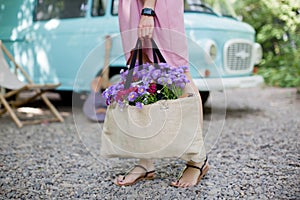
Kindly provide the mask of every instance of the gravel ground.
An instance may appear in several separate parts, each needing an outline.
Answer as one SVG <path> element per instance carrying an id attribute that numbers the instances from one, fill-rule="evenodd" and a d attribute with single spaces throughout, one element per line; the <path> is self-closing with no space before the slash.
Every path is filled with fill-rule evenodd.
<path id="1" fill-rule="evenodd" d="M 300 129 L 300 96 L 295 89 L 261 88 L 262 89 L 239 89 L 226 91 L 226 102 L 224 98 L 224 93 L 213 93 L 205 108 L 204 125 L 204 133 L 209 156 L 210 170 L 200 184 L 194 187 L 186 189 L 177 189 L 169 186 L 169 182 L 176 178 L 181 169 L 185 165 L 183 161 L 175 159 L 156 160 L 157 178 L 151 181 L 141 182 L 129 187 L 116 187 L 111 181 L 116 174 L 125 171 L 135 163 L 135 159 L 112 159 L 106 160 L 99 157 L 99 144 L 101 124 L 89 122 L 82 114 L 80 107 L 73 107 L 59 106 L 59 110 L 66 115 L 66 122 L 29 126 L 18 129 L 7 116 L 0 118 L 0 199 L 300 199 L 299 137 Z"/>

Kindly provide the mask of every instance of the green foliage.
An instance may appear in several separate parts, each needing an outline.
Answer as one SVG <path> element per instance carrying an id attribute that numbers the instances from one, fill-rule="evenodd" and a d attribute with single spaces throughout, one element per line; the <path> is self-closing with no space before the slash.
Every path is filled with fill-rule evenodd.
<path id="1" fill-rule="evenodd" d="M 264 78 L 267 83 L 274 86 L 287 87 L 295 87 L 300 86 L 300 68 L 292 67 L 269 68 L 268 68 L 264 67 L 260 69 L 259 72 Z"/>
<path id="2" fill-rule="evenodd" d="M 297 0 L 259 0 L 255 1 L 249 0 L 244 0 L 242 1 L 236 1 L 235 5 L 238 15 L 243 16 L 243 20 L 251 25 L 255 28 L 257 35 L 257 41 L 262 45 L 264 52 L 263 60 L 260 65 L 259 73 L 263 75 L 267 84 L 283 87 L 291 87 L 300 86 L 300 2 Z"/>

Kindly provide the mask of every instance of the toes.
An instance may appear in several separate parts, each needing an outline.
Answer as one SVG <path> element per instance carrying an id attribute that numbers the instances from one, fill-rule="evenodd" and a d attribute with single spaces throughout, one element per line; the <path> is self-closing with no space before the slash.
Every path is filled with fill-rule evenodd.
<path id="1" fill-rule="evenodd" d="M 122 184 L 124 180 L 123 181 L 124 176 L 117 176 L 119 177 L 115 178 L 114 183 L 117 185 L 122 185 Z"/>
<path id="2" fill-rule="evenodd" d="M 186 187 L 190 187 L 193 186 L 189 183 L 186 183 L 185 186 Z"/>
<path id="3" fill-rule="evenodd" d="M 184 188 L 188 187 L 188 183 L 183 183 L 182 182 L 181 187 Z"/>
<path id="4" fill-rule="evenodd" d="M 181 188 L 187 188 L 195 185 L 191 184 L 193 183 L 189 183 L 180 181 L 173 181 L 173 183 L 172 181 L 170 185 L 173 186 Z"/>
<path id="5" fill-rule="evenodd" d="M 180 188 L 184 188 L 184 183 L 183 182 L 179 182 L 178 185 Z"/>
<path id="6" fill-rule="evenodd" d="M 174 181 L 170 183 L 172 184 L 170 185 L 177 187 L 184 188 L 189 186 L 189 184 L 184 182 L 178 181 Z"/>
<path id="7" fill-rule="evenodd" d="M 120 185 L 119 181 L 116 177 L 116 179 L 114 179 L 113 183 L 117 185 Z"/>
<path id="8" fill-rule="evenodd" d="M 178 187 L 183 188 L 183 184 L 181 182 L 180 184 L 179 182 Z"/>
<path id="9" fill-rule="evenodd" d="M 194 185 L 188 182 L 179 182 L 181 181 L 177 182 L 176 186 L 182 188 L 187 188 L 193 186 L 194 186 Z M 174 181 L 173 183 L 175 183 Z"/>
<path id="10" fill-rule="evenodd" d="M 186 183 L 181 183 L 181 187 L 184 188 L 186 187 Z"/>
<path id="11" fill-rule="evenodd" d="M 172 184 L 170 185 L 177 187 L 179 187 L 179 182 L 178 181 L 174 181 L 170 183 Z"/>

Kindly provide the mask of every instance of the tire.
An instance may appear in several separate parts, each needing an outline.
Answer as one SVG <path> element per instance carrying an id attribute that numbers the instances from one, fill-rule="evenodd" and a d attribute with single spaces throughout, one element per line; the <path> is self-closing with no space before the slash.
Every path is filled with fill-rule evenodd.
<path id="1" fill-rule="evenodd" d="M 199 91 L 202 101 L 202 105 L 204 106 L 207 101 L 209 97 L 210 92 L 208 91 Z"/>
<path id="2" fill-rule="evenodd" d="M 57 91 L 57 92 L 60 96 L 60 104 L 64 106 L 72 106 L 75 102 L 76 104 L 80 104 L 85 100 L 80 97 L 83 95 L 75 92 L 69 91 Z"/>

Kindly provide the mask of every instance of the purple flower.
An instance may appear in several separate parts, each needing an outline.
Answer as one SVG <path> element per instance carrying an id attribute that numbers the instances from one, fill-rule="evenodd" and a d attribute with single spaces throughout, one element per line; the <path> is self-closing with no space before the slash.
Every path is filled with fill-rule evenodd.
<path id="1" fill-rule="evenodd" d="M 166 83 L 169 85 L 173 84 L 172 83 L 172 79 L 170 78 L 166 78 Z"/>
<path id="2" fill-rule="evenodd" d="M 188 71 L 188 66 L 182 66 L 179 68 L 181 68 L 185 71 Z"/>
<path id="3" fill-rule="evenodd" d="M 151 77 L 147 76 L 144 76 L 142 79 L 142 81 L 144 85 L 148 85 L 151 81 Z"/>
<path id="4" fill-rule="evenodd" d="M 159 69 L 157 69 L 153 71 L 151 75 L 154 80 L 155 80 L 159 77 L 161 76 L 161 70 Z"/>
<path id="5" fill-rule="evenodd" d="M 143 104 L 139 102 L 136 102 L 136 106 L 138 109 L 142 109 Z"/>
<path id="6" fill-rule="evenodd" d="M 107 106 L 111 104 L 110 97 L 106 99 L 106 104 Z"/>
<path id="7" fill-rule="evenodd" d="M 173 95 L 169 96 L 168 92 L 163 94 L 159 91 L 166 87 L 172 90 L 177 91 L 182 91 L 186 85 L 189 81 L 184 73 L 189 68 L 186 66 L 172 66 L 166 63 L 161 63 L 155 66 L 148 63 L 142 65 L 142 69 L 139 69 L 141 66 L 136 65 L 133 70 L 133 76 L 132 83 L 130 88 L 125 90 L 124 85 L 126 78 L 128 74 L 128 70 L 120 72 L 122 78 L 118 83 L 113 85 L 109 87 L 104 91 L 102 95 L 106 98 L 106 102 L 108 105 L 114 102 L 118 104 L 121 110 L 126 106 L 129 106 L 133 104 L 140 110 L 143 106 L 157 101 L 151 97 L 154 95 L 158 97 L 164 95 L 166 99 L 173 98 Z"/>
<path id="8" fill-rule="evenodd" d="M 124 85 L 122 84 L 120 84 L 117 86 L 117 90 L 123 90 L 124 89 Z"/>
<path id="9" fill-rule="evenodd" d="M 137 97 L 137 93 L 135 92 L 130 92 L 128 96 L 128 100 L 130 101 L 134 101 Z"/>
<path id="10" fill-rule="evenodd" d="M 124 70 L 121 72 L 120 73 L 122 80 L 125 80 L 128 73 L 128 70 L 124 71 Z"/>
<path id="11" fill-rule="evenodd" d="M 184 73 L 184 70 L 182 68 L 178 68 L 177 70 L 176 68 L 176 72 L 180 74 Z"/>
<path id="12" fill-rule="evenodd" d="M 157 64 L 159 65 L 161 69 L 169 69 L 171 67 L 166 63 L 161 63 Z"/>
<path id="13" fill-rule="evenodd" d="M 116 95 L 118 91 L 117 86 L 118 85 L 112 85 L 109 89 L 109 94 L 112 95 Z"/>
<path id="14" fill-rule="evenodd" d="M 148 69 L 150 65 L 149 63 L 145 63 L 144 65 L 143 63 L 143 69 L 149 70 Z"/>
<path id="15" fill-rule="evenodd" d="M 163 75 L 167 78 L 170 76 L 169 74 L 165 72 Z"/>
<path id="16" fill-rule="evenodd" d="M 142 78 L 145 76 L 147 76 L 148 72 L 146 69 L 141 69 L 143 70 L 139 71 L 139 77 Z"/>
<path id="17" fill-rule="evenodd" d="M 170 77 L 173 82 L 174 82 L 174 81 L 176 78 L 176 76 L 172 74 L 171 73 Z"/>
<path id="18" fill-rule="evenodd" d="M 103 97 L 107 99 L 111 96 L 110 95 L 108 91 L 108 89 L 106 89 L 102 94 Z"/>
<path id="19" fill-rule="evenodd" d="M 149 73 L 156 69 L 153 65 L 150 65 L 145 69 L 149 71 Z"/>
<path id="20" fill-rule="evenodd" d="M 177 67 L 171 66 L 170 65 L 169 70 L 174 71 L 175 71 L 179 68 Z"/>
<path id="21" fill-rule="evenodd" d="M 185 83 L 180 83 L 179 86 L 181 89 L 184 89 L 185 85 Z"/>
<path id="22" fill-rule="evenodd" d="M 179 78 L 177 77 L 173 79 L 173 83 L 174 82 L 176 83 L 174 84 L 179 83 L 183 81 Z"/>
<path id="23" fill-rule="evenodd" d="M 140 86 L 138 89 L 138 94 L 143 95 L 147 92 L 146 87 L 144 86 Z"/>
<path id="24" fill-rule="evenodd" d="M 157 83 L 161 85 L 167 85 L 168 84 L 168 80 L 169 78 L 164 77 L 160 77 L 159 79 L 158 77 Z M 170 81 L 172 81 L 171 78 Z"/>

